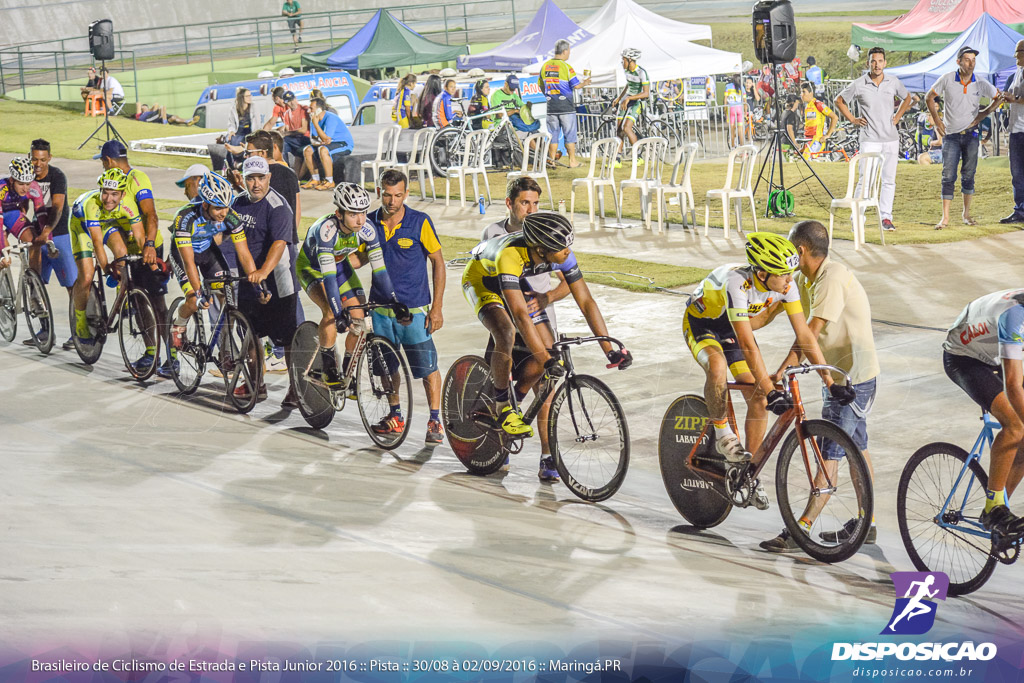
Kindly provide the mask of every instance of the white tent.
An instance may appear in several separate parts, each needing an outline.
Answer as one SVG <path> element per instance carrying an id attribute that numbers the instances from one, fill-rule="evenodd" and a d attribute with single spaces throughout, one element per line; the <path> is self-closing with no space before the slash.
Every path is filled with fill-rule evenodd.
<path id="1" fill-rule="evenodd" d="M 579 23 L 580 27 L 595 35 L 613 26 L 629 17 L 634 17 L 646 23 L 655 23 L 661 26 L 674 29 L 674 34 L 682 35 L 684 40 L 691 41 L 706 39 L 711 40 L 712 36 L 711 26 L 706 25 L 690 24 L 666 18 L 640 5 L 632 0 L 608 0 L 602 7 L 584 21 Z"/>

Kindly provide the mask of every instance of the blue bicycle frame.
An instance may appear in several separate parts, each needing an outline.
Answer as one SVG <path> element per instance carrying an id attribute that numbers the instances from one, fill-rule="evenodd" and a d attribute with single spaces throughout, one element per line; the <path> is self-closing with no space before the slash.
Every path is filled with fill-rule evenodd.
<path id="1" fill-rule="evenodd" d="M 974 474 L 969 471 L 971 461 L 979 460 L 986 449 L 990 449 L 995 437 L 995 431 L 1001 428 L 1000 423 L 987 412 L 982 415 L 983 427 L 943 505 L 935 519 L 936 523 L 941 527 L 947 529 L 955 528 L 960 531 L 986 539 L 992 538 L 990 532 L 976 519 L 969 519 L 961 514 L 966 506 L 972 489 L 976 482 Z M 946 521 L 946 512 L 966 474 L 971 476 L 959 507 L 960 513 L 954 521 Z"/>

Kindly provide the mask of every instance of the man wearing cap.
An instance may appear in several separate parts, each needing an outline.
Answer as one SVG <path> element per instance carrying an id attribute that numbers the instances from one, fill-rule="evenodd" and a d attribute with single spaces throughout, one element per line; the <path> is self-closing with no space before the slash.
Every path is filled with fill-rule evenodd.
<path id="1" fill-rule="evenodd" d="M 899 79 L 885 75 L 886 58 L 885 49 L 873 46 L 868 53 L 868 73 L 850 83 L 835 99 L 835 106 L 844 117 L 860 130 L 860 152 L 880 152 L 883 158 L 879 210 L 884 231 L 893 231 L 892 212 L 895 189 L 895 180 L 899 155 L 899 136 L 896 126 L 912 104 L 913 98 Z M 859 197 L 863 184 L 867 164 L 861 164 L 857 192 Z M 855 117 L 847 105 L 857 103 L 861 116 Z"/>
<path id="2" fill-rule="evenodd" d="M 965 45 L 959 50 L 957 60 L 959 70 L 942 75 L 927 93 L 926 102 L 935 122 L 937 132 L 943 137 L 942 148 L 943 167 L 942 174 L 942 219 L 934 228 L 938 230 L 949 226 L 950 211 L 958 166 L 961 166 L 960 177 L 964 208 L 962 216 L 964 225 L 973 226 L 977 224 L 970 213 L 971 198 L 975 191 L 974 180 L 978 157 L 979 137 L 978 124 L 1002 103 L 1002 97 L 994 86 L 986 81 L 977 79 L 974 73 L 977 50 Z M 982 97 L 992 98 L 992 103 L 982 111 L 980 101 Z M 943 111 L 940 119 L 936 100 L 940 96 L 943 102 Z"/>
<path id="3" fill-rule="evenodd" d="M 182 177 L 174 183 L 179 187 L 183 189 L 187 200 L 191 202 L 198 196 L 198 189 L 201 178 L 210 170 L 202 164 L 193 164 L 187 169 Z"/>
<path id="4" fill-rule="evenodd" d="M 1017 69 L 1004 94 L 1004 101 L 1009 103 L 1009 146 L 1010 168 L 1013 191 L 1014 210 L 1010 215 L 999 221 L 1004 224 L 1018 223 L 1024 225 L 1024 39 L 1016 44 L 1015 53 Z"/>
<path id="5" fill-rule="evenodd" d="M 291 91 L 285 91 L 282 97 L 285 107 L 282 117 L 286 131 L 284 135 L 284 152 L 286 161 L 290 153 L 298 160 L 303 160 L 303 149 L 310 144 L 308 114 L 307 108 L 296 101 L 295 94 Z"/>
<path id="6" fill-rule="evenodd" d="M 490 104 L 492 108 L 504 108 L 514 128 L 518 131 L 528 133 L 536 132 L 540 126 L 540 121 L 534 121 L 530 124 L 526 124 L 523 120 L 521 114 L 524 105 L 518 91 L 519 87 L 519 78 L 514 74 L 509 74 L 501 88 L 494 91 L 490 98 Z"/>

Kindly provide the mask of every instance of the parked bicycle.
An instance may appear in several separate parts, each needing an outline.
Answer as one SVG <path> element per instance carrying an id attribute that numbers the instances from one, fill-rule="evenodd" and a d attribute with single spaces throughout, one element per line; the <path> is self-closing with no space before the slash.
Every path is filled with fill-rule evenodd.
<path id="1" fill-rule="evenodd" d="M 640 109 L 640 115 L 634 124 L 633 131 L 638 140 L 649 137 L 662 137 L 669 142 L 664 161 L 669 162 L 682 143 L 682 139 L 679 132 L 670 122 L 670 114 L 662 114 L 651 111 L 649 105 Z M 617 117 L 618 108 L 610 105 L 600 114 L 601 122 L 598 127 L 596 139 L 611 137 L 623 137 L 623 145 L 621 151 L 622 158 L 627 158 L 631 149 L 631 144 L 628 139 L 622 136 L 621 127 L 623 119 Z"/>
<path id="2" fill-rule="evenodd" d="M 496 170 L 516 170 L 522 167 L 523 155 L 523 146 L 505 110 L 503 109 L 498 112 L 490 111 L 484 114 L 463 117 L 441 129 L 434 138 L 430 152 L 430 158 L 434 174 L 444 178 L 449 168 L 462 163 L 467 135 L 474 130 L 471 122 L 488 118 L 497 117 L 488 131 L 484 144 L 489 153 L 487 167 Z"/>
<path id="3" fill-rule="evenodd" d="M 28 254 L 31 244 L 19 241 L 4 248 L 0 253 L 0 259 L 7 260 L 16 255 L 20 262 L 20 273 L 16 288 L 12 271 L 12 265 L 0 271 L 0 335 L 8 342 L 13 342 L 17 332 L 17 314 L 23 310 L 31 341 L 42 354 L 47 355 L 54 345 L 55 338 L 53 309 L 44 285 L 39 275 L 30 268 Z M 49 241 L 46 246 L 54 257 L 58 249 Z"/>
<path id="4" fill-rule="evenodd" d="M 236 307 L 233 283 L 248 281 L 245 276 L 231 276 L 220 278 L 208 278 L 202 283 L 201 296 L 210 302 L 216 294 L 223 295 L 219 315 L 212 328 L 208 343 L 204 318 L 207 312 L 201 308 L 188 318 L 180 347 L 175 350 L 170 324 L 168 330 L 167 347 L 172 358 L 171 371 L 173 381 L 181 394 L 188 395 L 196 392 L 208 363 L 213 363 L 222 373 L 228 402 L 240 413 L 245 414 L 251 411 L 259 399 L 259 392 L 264 388 L 262 347 L 256 333 L 247 317 Z M 168 310 L 169 320 L 174 320 L 179 306 L 183 305 L 185 297 L 177 297 Z"/>
<path id="5" fill-rule="evenodd" d="M 986 530 L 979 520 L 986 503 L 987 475 L 981 464 L 981 457 L 991 446 L 1000 423 L 985 412 L 981 417 L 982 429 L 969 454 L 957 445 L 943 442 L 931 443 L 917 450 L 905 464 L 897 490 L 897 516 L 902 540 L 913 565 L 920 571 L 943 571 L 949 576 L 949 595 L 964 595 L 977 590 L 990 578 L 998 562 L 1010 565 L 1018 559 L 1022 538 L 1002 538 Z"/>
<path id="6" fill-rule="evenodd" d="M 748 463 L 730 464 L 716 451 L 705 399 L 698 394 L 686 394 L 673 401 L 663 418 L 659 438 L 659 459 L 663 480 L 673 505 L 690 524 L 701 529 L 713 527 L 723 522 L 734 507 L 767 510 L 771 503 L 758 478 L 777 446 L 782 443 L 775 474 L 775 491 L 786 528 L 800 547 L 813 558 L 828 563 L 846 560 L 858 551 L 868 535 L 873 508 L 872 484 L 864 456 L 843 430 L 831 422 L 806 418 L 796 375 L 827 369 L 850 377 L 840 369 L 829 365 L 799 365 L 784 369 L 785 386 L 794 405 L 777 419 Z M 846 453 L 842 460 L 825 460 L 822 454 L 824 440 L 832 441 Z M 730 394 L 728 394 L 728 419 L 735 433 L 739 433 Z M 729 382 L 729 392 L 747 390 L 751 385 Z M 800 524 L 800 519 L 811 520 L 810 529 Z"/>
<path id="7" fill-rule="evenodd" d="M 373 333 L 369 315 L 363 320 L 351 358 L 343 370 L 343 383 L 337 388 L 329 387 L 317 377 L 323 371 L 319 345 L 318 325 L 310 321 L 302 323 L 293 335 L 289 371 L 298 399 L 300 411 L 307 424 L 316 429 L 323 429 L 331 423 L 336 412 L 343 410 L 347 400 L 352 398 L 356 400 L 363 425 L 373 442 L 384 449 L 394 449 L 401 445 L 409 431 L 413 405 L 411 372 L 405 356 L 387 339 Z M 402 431 L 379 434 L 372 428 L 390 415 L 392 405 L 399 405 L 406 418 Z M 390 305 L 368 303 L 350 307 L 369 313 L 378 308 L 390 308 Z"/>
<path id="8" fill-rule="evenodd" d="M 560 356 L 565 366 L 565 374 L 561 379 L 543 378 L 540 391 L 522 416 L 525 424 L 531 424 L 548 398 L 554 396 L 546 426 L 552 455 L 562 480 L 576 496 L 588 501 L 602 501 L 614 495 L 624 480 L 628 466 L 630 450 L 628 427 L 621 405 L 610 388 L 596 377 L 576 373 L 569 347 L 605 340 L 622 350 L 623 344 L 614 338 L 601 336 L 572 338 L 561 335 L 551 351 Z M 479 356 L 467 355 L 454 362 L 446 375 L 442 390 L 442 419 L 452 449 L 470 472 L 481 475 L 491 474 L 500 468 L 509 454 L 521 452 L 524 438 L 510 436 L 502 430 L 489 363 Z"/>

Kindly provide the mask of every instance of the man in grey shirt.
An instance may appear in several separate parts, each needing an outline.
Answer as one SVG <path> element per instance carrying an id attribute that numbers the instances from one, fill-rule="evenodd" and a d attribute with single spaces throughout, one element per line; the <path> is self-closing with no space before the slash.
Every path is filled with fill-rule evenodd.
<path id="1" fill-rule="evenodd" d="M 958 165 L 962 162 L 960 179 L 964 205 L 962 217 L 965 225 L 973 226 L 977 224 L 970 214 L 971 197 L 974 193 L 974 178 L 977 165 L 979 141 L 978 124 L 1002 103 L 1002 97 L 994 86 L 986 81 L 977 79 L 974 73 L 977 50 L 965 45 L 958 52 L 958 70 L 944 74 L 935 83 L 927 94 L 926 102 L 935 122 L 936 130 L 943 137 L 942 204 L 943 218 L 934 228 L 938 230 L 948 227 L 950 210 Z M 982 111 L 980 101 L 982 97 L 992 98 L 991 104 Z M 936 101 L 939 96 L 943 99 L 943 111 L 940 119 Z"/>
<path id="2" fill-rule="evenodd" d="M 899 138 L 896 126 L 911 105 L 913 98 L 898 79 L 885 75 L 886 58 L 885 49 L 873 46 L 868 53 L 868 73 L 850 83 L 836 98 L 835 106 L 844 117 L 860 129 L 860 152 L 879 152 L 883 155 L 882 178 L 879 205 L 883 228 L 888 231 L 896 230 L 892 220 L 892 210 L 895 191 L 895 179 L 899 154 Z M 847 106 L 854 103 L 859 107 L 860 117 L 855 117 Z M 863 164 L 857 190 L 859 195 L 863 185 L 865 168 Z M 903 100 L 897 109 L 895 103 L 899 100 Z"/>
<path id="3" fill-rule="evenodd" d="M 1017 42 L 1015 50 L 1017 69 L 1004 95 L 1004 101 L 1009 103 L 1009 147 L 1010 167 L 1013 190 L 1014 211 L 999 222 L 1006 224 L 1017 223 L 1024 224 L 1024 40 Z"/>

